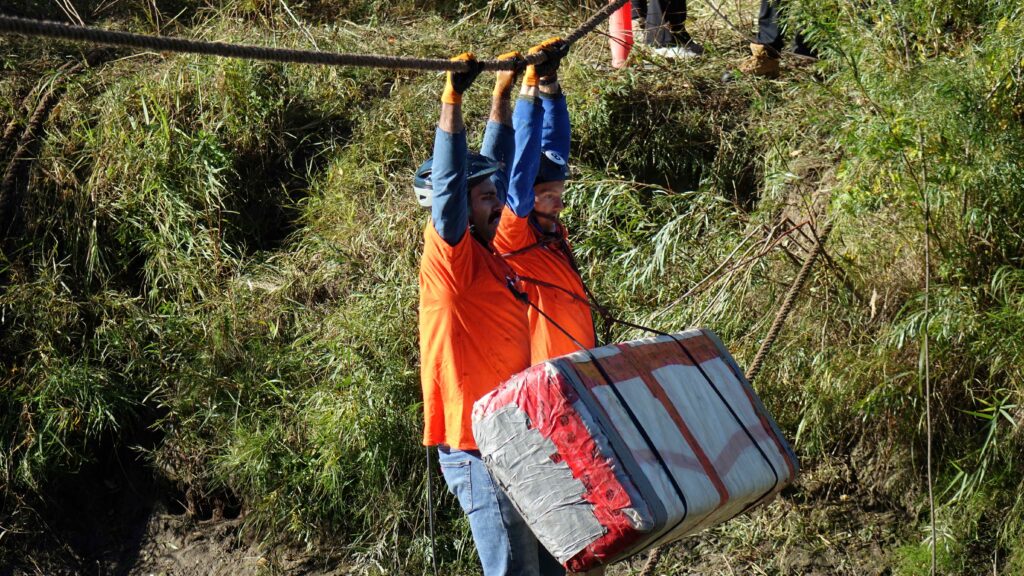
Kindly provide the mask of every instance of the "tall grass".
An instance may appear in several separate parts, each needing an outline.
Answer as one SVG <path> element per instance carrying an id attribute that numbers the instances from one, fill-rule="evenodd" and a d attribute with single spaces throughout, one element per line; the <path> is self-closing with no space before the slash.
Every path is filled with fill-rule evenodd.
<path id="1" fill-rule="evenodd" d="M 26 234 L 2 260 L 0 409 L 2 525 L 25 530 L 53 487 L 114 447 L 134 447 L 200 519 L 237 505 L 251 532 L 276 542 L 338 548 L 366 572 L 411 573 L 425 569 L 427 552 L 416 333 L 416 275 L 424 215 L 409 198 L 409 174 L 430 151 L 441 75 L 277 65 L 146 55 L 118 60 L 77 77 L 50 121 L 28 186 Z M 565 216 L 586 278 L 601 300 L 623 317 L 670 329 L 703 324 L 721 333 L 741 363 L 751 359 L 810 242 L 805 237 L 823 217 L 837 222 L 823 263 L 755 384 L 800 453 L 807 470 L 898 515 L 898 544 L 883 552 L 899 573 L 920 573 L 926 558 L 920 340 L 926 330 L 932 341 L 941 556 L 945 572 L 969 574 L 993 557 L 1005 573 L 1023 568 L 1021 346 L 1024 282 L 1021 272 L 1024 15 L 1012 2 L 962 3 L 796 2 L 789 11 L 792 25 L 805 27 L 825 58 L 813 70 L 789 69 L 784 82 L 719 82 L 726 46 L 712 46 L 711 58 L 679 69 L 652 57 L 650 67 L 605 71 L 606 40 L 595 36 L 578 45 L 563 72 L 574 120 L 574 169 Z M 180 4 L 191 15 L 181 30 L 198 37 L 343 50 L 438 55 L 470 48 L 489 55 L 551 34 L 533 25 L 586 13 L 576 4 L 475 2 L 457 20 L 455 3 L 284 3 L 234 1 Z M 0 79 L 4 119 L 24 117 L 19 101 L 69 50 L 2 40 L 5 67 L 21 71 Z M 467 527 L 437 481 L 441 560 L 450 574 L 472 570 Z M 809 516 L 766 530 L 770 516 L 737 523 L 736 541 L 799 537 Z M 932 206 L 932 313 L 923 313 L 923 198 Z M 486 89 L 478 85 L 466 101 L 472 141 L 479 142 L 487 110 Z M 120 13 L 109 23 L 146 30 L 153 15 Z M 848 461 L 856 480 L 829 472 L 835 459 Z"/>
<path id="2" fill-rule="evenodd" d="M 946 572 L 974 573 L 978 567 L 968 558 L 981 549 L 995 549 L 997 557 L 1010 557 L 1005 566 L 1020 566 L 1021 505 L 1015 496 L 1020 487 L 1020 386 L 1018 325 L 1021 319 L 1016 281 L 1020 265 L 1021 147 L 1024 142 L 1020 112 L 1021 8 L 1013 3 L 878 4 L 857 7 L 840 3 L 801 6 L 830 61 L 831 79 L 822 86 L 834 102 L 831 122 L 843 151 L 833 195 L 833 211 L 856 225 L 847 229 L 845 251 L 863 294 L 881 294 L 882 310 L 854 325 L 858 353 L 821 363 L 820 374 L 844 384 L 823 396 L 843 399 L 802 429 L 815 431 L 823 450 L 839 441 L 820 432 L 904 434 L 913 440 L 911 455 L 920 466 L 924 426 L 919 345 L 925 330 L 932 341 L 932 374 L 936 392 L 940 538 Z M 931 204 L 932 243 L 937 253 L 933 270 L 932 313 L 925 317 L 921 291 L 924 199 Z M 923 544 L 906 548 L 908 573 L 921 569 L 912 559 Z M 994 515 L 1006 521 L 992 524 L 978 519 Z M 827 425 L 855 421 L 855 429 Z M 927 515 L 918 502 L 919 519 L 926 525 Z"/>

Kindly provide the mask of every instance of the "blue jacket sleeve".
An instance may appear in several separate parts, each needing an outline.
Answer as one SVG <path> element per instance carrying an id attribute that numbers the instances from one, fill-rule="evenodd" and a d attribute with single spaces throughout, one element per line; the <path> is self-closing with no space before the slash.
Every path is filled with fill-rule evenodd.
<path id="1" fill-rule="evenodd" d="M 542 150 L 552 150 L 558 153 L 568 161 L 570 149 L 571 129 L 569 114 L 564 94 L 560 93 L 553 96 L 540 95 L 543 109 Z"/>
<path id="2" fill-rule="evenodd" d="M 488 121 L 481 150 L 481 154 L 490 158 L 500 163 L 503 167 L 491 177 L 497 189 L 499 198 L 502 202 L 506 202 L 509 183 L 510 163 L 513 156 L 515 145 L 515 136 L 512 128 L 498 122 Z"/>
<path id="3" fill-rule="evenodd" d="M 469 222 L 467 190 L 467 144 L 465 131 L 453 134 L 445 131 L 438 127 L 435 136 L 432 171 L 432 184 L 434 196 L 431 209 L 433 224 L 439 235 L 451 246 L 458 244 L 467 231 Z"/>
<path id="4" fill-rule="evenodd" d="M 508 198 L 506 203 L 519 217 L 526 218 L 534 208 L 534 191 L 533 187 L 540 164 L 541 142 L 541 133 L 543 117 L 543 107 L 533 98 L 519 98 L 513 113 L 513 123 L 515 134 L 515 156 L 512 164 Z"/>

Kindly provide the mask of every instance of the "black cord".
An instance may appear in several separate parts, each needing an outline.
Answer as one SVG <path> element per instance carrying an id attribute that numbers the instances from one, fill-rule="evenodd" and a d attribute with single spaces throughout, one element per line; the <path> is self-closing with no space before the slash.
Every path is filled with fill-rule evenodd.
<path id="1" fill-rule="evenodd" d="M 688 517 L 688 505 L 685 497 L 666 462 L 658 450 L 628 403 L 593 352 L 585 347 L 562 326 L 533 303 L 525 292 L 518 290 L 515 286 L 515 278 L 507 277 L 507 286 L 517 300 L 528 305 L 565 335 L 590 358 L 612 392 L 623 407 L 631 421 L 661 466 L 683 506 L 684 512 L 681 518 L 669 529 L 661 534 L 669 534 L 676 530 Z M 733 407 L 726 399 L 718 387 L 697 360 L 680 339 L 669 333 L 652 328 L 612 318 L 616 322 L 637 329 L 643 330 L 672 339 L 697 369 L 761 456 L 772 472 L 774 479 L 772 486 L 744 508 L 743 512 L 755 505 L 773 492 L 779 481 L 779 473 L 775 466 L 747 426 L 741 420 Z"/>
<path id="2" fill-rule="evenodd" d="M 589 349 L 584 346 L 563 327 L 533 303 L 525 292 L 519 291 L 515 286 L 515 278 L 508 277 L 506 284 L 516 299 L 526 304 L 547 320 L 570 339 L 590 358 L 612 392 L 625 410 L 627 415 L 664 471 L 683 507 L 683 520 L 688 516 L 688 504 L 685 496 L 665 460 L 637 416 L 595 354 Z"/>

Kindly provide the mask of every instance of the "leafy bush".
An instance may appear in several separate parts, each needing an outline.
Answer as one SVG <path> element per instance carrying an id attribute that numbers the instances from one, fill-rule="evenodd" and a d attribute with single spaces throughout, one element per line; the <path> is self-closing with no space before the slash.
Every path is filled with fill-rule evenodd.
<path id="1" fill-rule="evenodd" d="M 264 64 L 185 57 L 136 56 L 77 75 L 49 121 L 23 206 L 28 227 L 2 258 L 0 373 L 0 488 L 6 523 L 24 529 L 49 490 L 114 446 L 136 448 L 200 518 L 239 505 L 252 532 L 284 542 L 342 546 L 368 570 L 409 573 L 424 568 L 427 551 L 416 337 L 416 271 L 425 216 L 409 199 L 408 175 L 429 153 L 441 75 Z M 790 318 L 756 386 L 801 455 L 805 467 L 895 513 L 900 544 L 884 553 L 902 573 L 920 573 L 927 562 L 921 336 L 930 336 L 940 548 L 944 570 L 967 574 L 996 554 L 1007 573 L 1024 562 L 1021 457 L 1024 453 L 1020 338 L 1024 329 L 1024 277 L 1021 273 L 1024 135 L 1024 14 L 1014 2 L 793 2 L 788 22 L 804 28 L 825 57 L 811 73 L 790 69 L 791 82 L 719 82 L 721 60 L 713 56 L 681 73 L 654 58 L 648 68 L 606 71 L 606 40 L 596 35 L 577 45 L 563 72 L 574 120 L 573 175 L 565 214 L 584 274 L 600 299 L 625 318 L 672 330 L 702 324 L 719 331 L 741 363 L 752 358 L 822 218 L 836 223 L 824 263 Z M 597 4 L 476 2 L 462 21 L 456 3 L 309 0 L 292 4 L 236 1 L 190 4 L 183 31 L 198 37 L 353 51 L 438 55 L 470 47 L 484 55 L 549 35 L 531 24 L 587 13 Z M 39 80 L 75 49 L 2 40 L 4 68 L 18 72 L 0 78 L 3 119 L 23 122 Z M 466 525 L 436 479 L 442 537 L 439 554 L 449 573 L 471 569 Z M 482 85 L 466 99 L 471 141 L 479 142 L 488 105 Z M 929 311 L 923 310 L 924 199 L 929 207 L 931 252 Z M 147 15 L 118 13 L 117 24 L 147 30 Z M 827 476 L 836 457 L 848 461 L 856 479 Z M 769 517 L 738 520 L 751 543 Z M 774 527 L 794 538 L 814 515 Z M 616 339 L 639 334 L 616 328 Z"/>

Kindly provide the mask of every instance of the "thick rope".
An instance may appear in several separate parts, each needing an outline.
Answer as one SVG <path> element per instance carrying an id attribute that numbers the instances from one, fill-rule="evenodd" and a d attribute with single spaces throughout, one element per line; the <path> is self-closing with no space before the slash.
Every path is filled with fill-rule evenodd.
<path id="1" fill-rule="evenodd" d="M 0 180 L 0 240 L 5 240 L 17 230 L 20 218 L 23 187 L 17 185 L 21 170 L 30 159 L 32 147 L 36 140 L 36 136 L 39 130 L 60 98 L 62 91 L 59 87 L 55 87 L 41 97 L 28 123 Z"/>
<path id="2" fill-rule="evenodd" d="M 759 372 L 767 356 L 778 337 L 785 322 L 795 305 L 797 298 L 806 282 L 817 258 L 821 254 L 828 236 L 832 229 L 833 225 L 830 221 L 824 228 L 811 252 L 807 257 L 776 316 L 767 335 L 745 375 L 748 381 L 754 380 Z M 653 576 L 662 555 L 664 546 L 654 549 L 650 552 L 639 576 Z"/>
<path id="3" fill-rule="evenodd" d="M 0 33 L 43 37 L 143 49 L 164 52 L 174 52 L 291 63 L 421 70 L 452 71 L 467 71 L 469 64 L 441 58 L 420 58 L 374 54 L 341 53 L 274 48 L 139 34 L 39 20 L 0 15 Z M 570 46 L 594 29 L 629 0 L 615 0 L 563 38 Z M 480 60 L 482 70 L 511 70 L 525 65 L 542 63 L 548 57 L 542 51 L 519 61 Z"/>
<path id="4" fill-rule="evenodd" d="M 748 369 L 745 377 L 751 381 L 755 379 L 789 315 L 796 303 L 797 298 L 808 278 L 815 262 L 822 251 L 833 226 L 830 221 L 819 236 L 818 241 L 805 261 L 774 320 L 769 332 Z"/>
<path id="5" fill-rule="evenodd" d="M 17 138 L 17 130 L 21 124 L 17 112 L 14 113 L 9 121 L 0 140 L 0 157 L 4 157 L 9 149 L 13 147 Z"/>
<path id="6" fill-rule="evenodd" d="M 18 139 L 14 138 L 17 125 L 15 116 L 5 133 L 0 153 L 2 153 L 17 140 L 17 144 L 0 179 L 0 242 L 5 242 L 17 233 L 20 226 L 23 197 L 27 189 L 27 183 L 19 181 L 35 153 L 35 149 L 38 145 L 37 138 L 50 114 L 59 101 L 64 91 L 64 85 L 72 75 L 90 66 L 94 66 L 107 57 L 107 50 L 94 50 L 87 55 L 84 61 L 62 66 L 57 77 L 50 83 L 47 89 L 40 87 L 40 98 L 27 122 L 24 130 Z"/>

